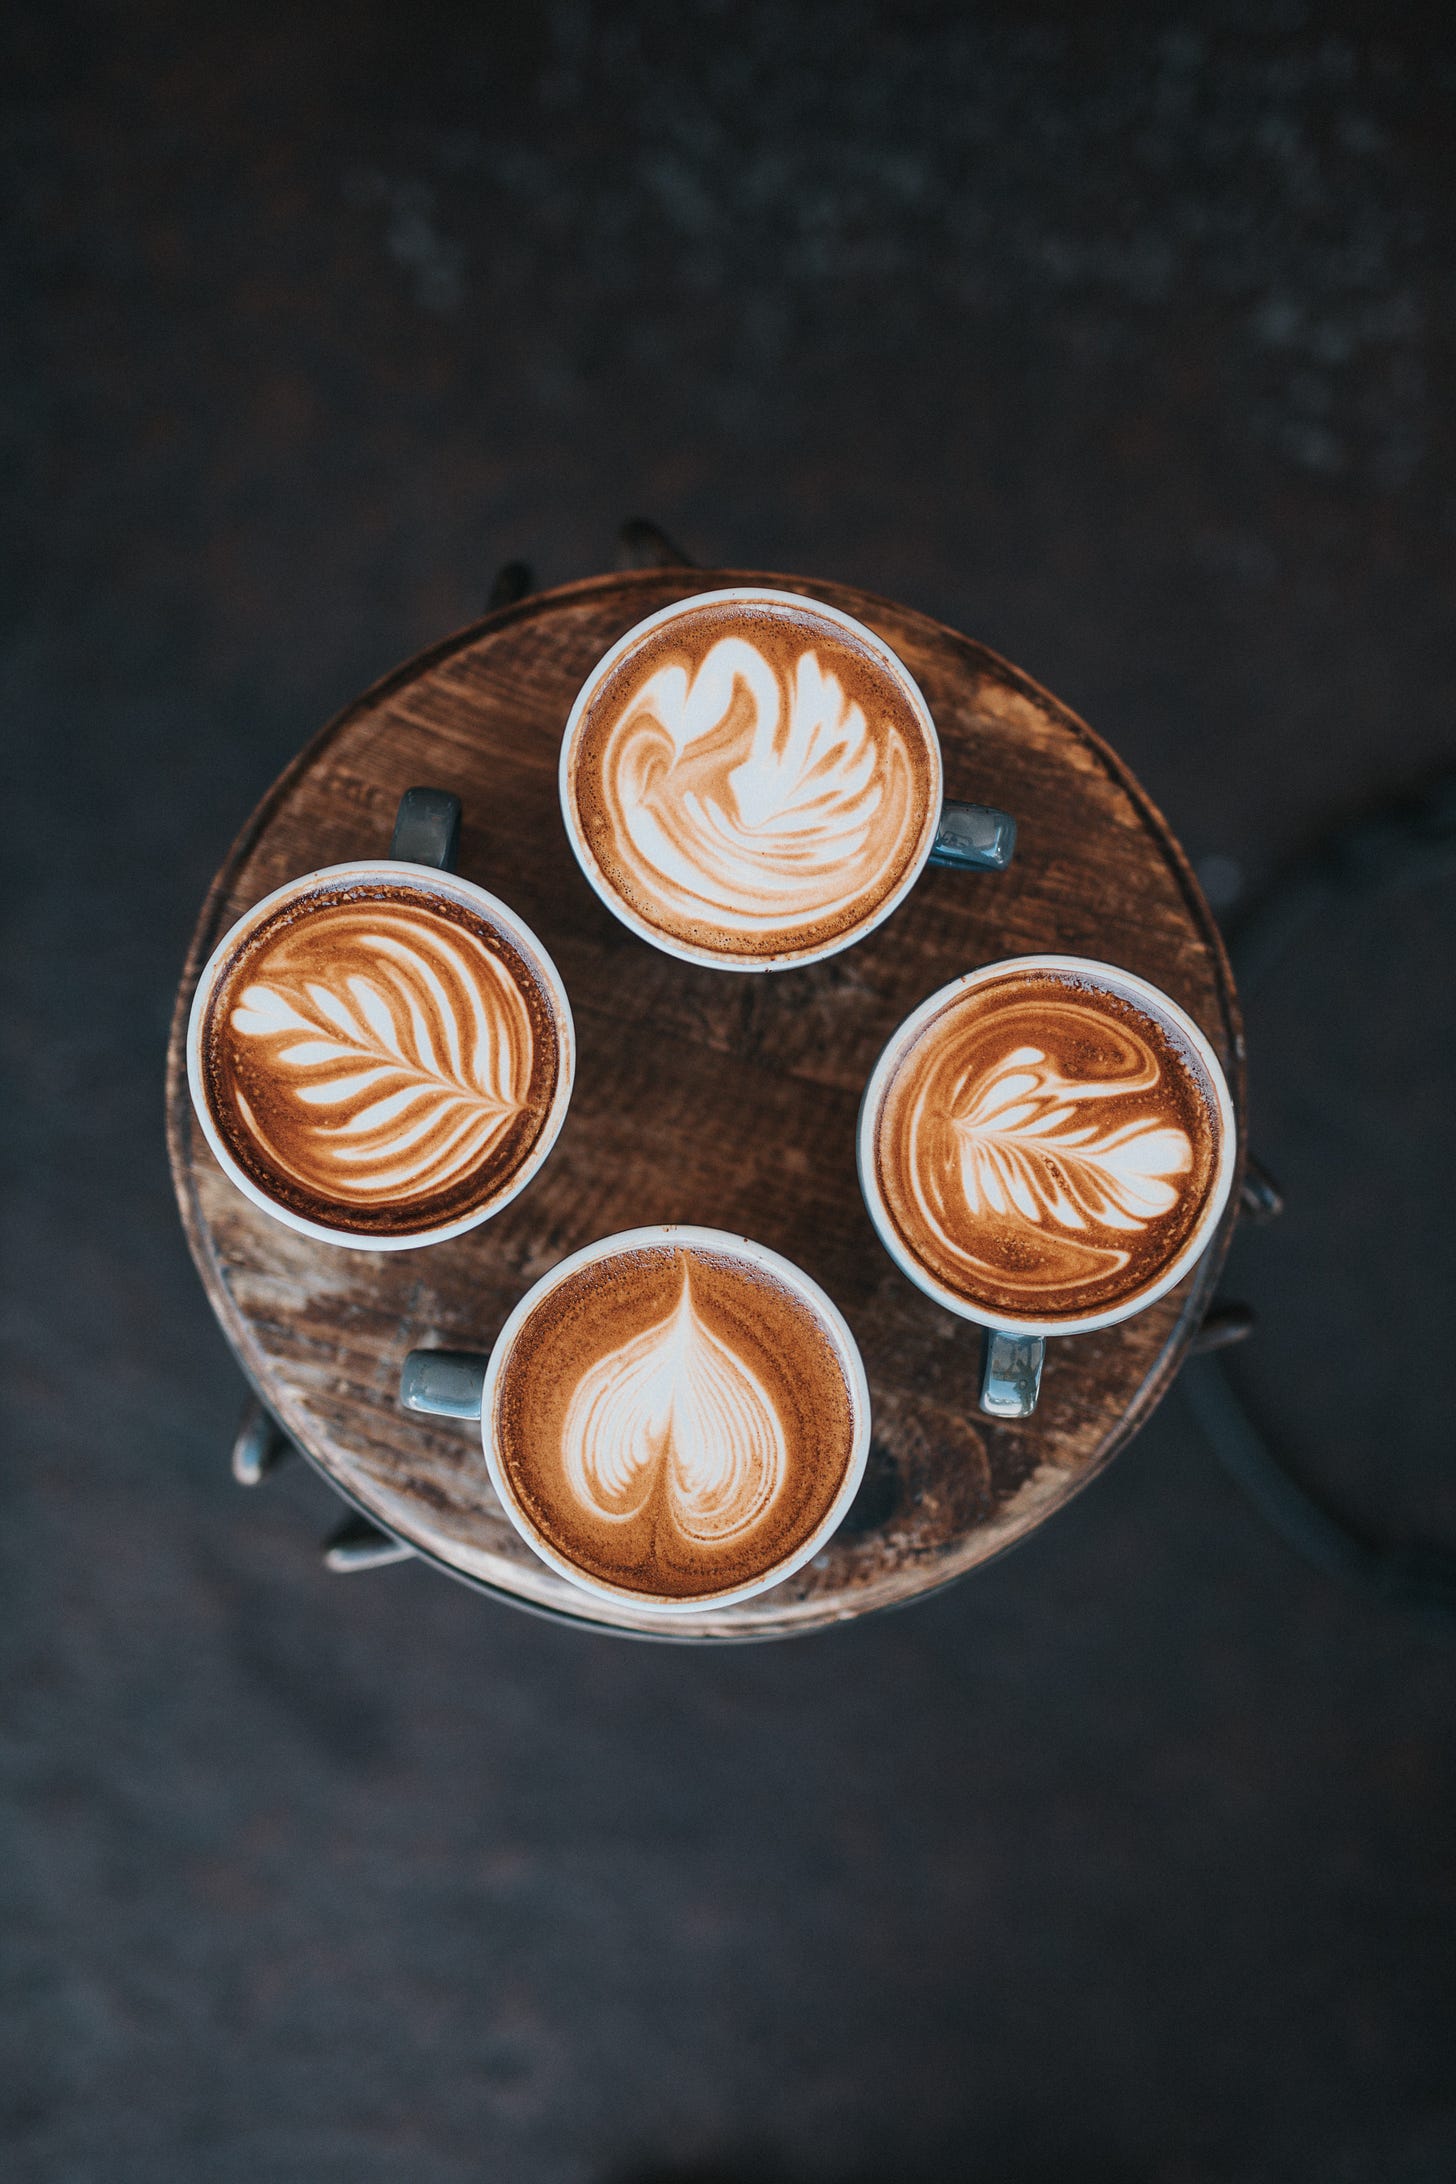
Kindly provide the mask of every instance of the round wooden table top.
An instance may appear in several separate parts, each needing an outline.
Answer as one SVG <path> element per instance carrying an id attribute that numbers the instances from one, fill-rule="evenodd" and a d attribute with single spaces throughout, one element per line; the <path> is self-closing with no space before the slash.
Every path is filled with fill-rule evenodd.
<path id="1" fill-rule="evenodd" d="M 1243 1129 L 1243 1040 L 1230 970 L 1210 914 L 1169 828 L 1125 767 L 1077 717 L 996 655 L 920 613 L 842 585 L 730 572 L 656 568 L 590 579 L 507 606 L 399 669 L 327 726 L 270 792 L 243 832 L 207 898 L 179 993 L 169 1061 L 168 1124 L 174 1177 L 190 1245 L 220 1323 L 264 1405 L 343 1494 L 414 1550 L 498 1596 L 587 1625 L 693 1641 L 788 1636 L 908 1600 L 965 1573 L 1029 1532 L 1102 1468 L 1152 1412 L 1206 1310 L 1236 1207 L 1190 1277 L 1139 1316 L 1109 1330 L 1049 1342 L 1039 1409 L 1027 1422 L 994 1423 L 978 1411 L 981 1332 L 928 1300 L 900 1274 L 873 1232 L 856 1184 L 855 1125 L 861 1090 L 889 1033 L 929 993 L 972 967 L 1021 952 L 1070 952 L 1113 961 L 1161 986 L 1199 1022 L 1226 1069 Z M 572 1000 L 580 1049 L 574 1098 L 558 1144 L 531 1186 L 495 1219 L 457 1240 L 414 1252 L 362 1253 L 308 1240 L 262 1214 L 221 1174 L 191 1113 L 183 1052 L 187 1014 L 198 972 L 225 929 L 268 891 L 313 868 L 387 852 L 398 797 L 415 783 L 455 790 L 465 809 L 458 869 L 517 909 L 555 958 Z M 475 1425 L 406 1414 L 396 1399 L 401 1363 L 412 1346 L 486 1349 L 523 1291 L 571 1250 L 608 1234 L 659 1222 L 695 1223 L 749 1235 L 796 1261 L 835 1297 L 864 1353 L 875 1431 L 865 1484 L 843 1527 L 811 1565 L 746 1604 L 672 1623 L 576 1590 L 532 1555 L 495 1502 Z M 575 693 L 596 660 L 631 625 L 674 599 L 722 585 L 766 581 L 811 594 L 861 619 L 888 641 L 916 676 L 940 730 L 947 795 L 1008 808 L 1021 827 L 1013 869 L 1001 876 L 931 868 L 892 918 L 852 950 L 794 973 L 747 977 L 683 964 L 636 939 L 606 911 L 571 858 L 557 801 L 558 744 Z"/>

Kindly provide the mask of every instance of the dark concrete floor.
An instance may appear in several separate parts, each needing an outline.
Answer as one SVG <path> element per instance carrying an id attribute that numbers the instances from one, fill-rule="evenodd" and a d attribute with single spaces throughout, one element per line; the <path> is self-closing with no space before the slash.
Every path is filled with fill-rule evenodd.
<path id="1" fill-rule="evenodd" d="M 160 1076 L 171 993 L 203 887 L 250 804 L 317 723 L 381 670 L 478 611 L 493 564 L 525 553 L 549 581 L 603 566 L 622 515 L 651 512 L 703 559 L 836 576 L 911 599 L 1009 653 L 1086 714 L 1135 764 L 1226 900 L 1335 816 L 1449 761 L 1456 713 L 1456 454 L 1451 425 L 1454 56 L 1434 11 L 1277 0 L 1165 7 L 771 4 L 198 8 L 18 0 L 3 29 L 6 175 L 4 733 L 8 1431 L 4 1525 L 3 2159 L 14 2184 L 619 2184 L 648 2179 L 1024 2184 L 1442 2184 L 1456 2172 L 1456 1641 L 1313 1575 L 1259 1525 L 1173 1400 L 1107 1478 L 1004 1564 L 913 1612 L 809 1643 L 705 1657 L 570 1635 L 485 1603 L 418 1566 L 345 1581 L 318 1569 L 330 1497 L 301 1473 L 245 1499 L 224 1470 L 241 1387 L 182 1247 L 160 1142 Z M 1306 1469 L 1391 1533 L 1456 1532 L 1451 1436 L 1453 906 L 1438 889 L 1333 922 L 1251 1010 L 1256 1134 L 1295 1196 L 1285 1227 L 1241 1244 L 1233 1282 L 1265 1307 L 1244 1374 Z"/>

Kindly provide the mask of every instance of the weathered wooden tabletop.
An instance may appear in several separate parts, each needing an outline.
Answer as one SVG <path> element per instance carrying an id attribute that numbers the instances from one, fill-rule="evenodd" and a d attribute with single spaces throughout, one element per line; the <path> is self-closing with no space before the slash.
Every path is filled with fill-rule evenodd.
<path id="1" fill-rule="evenodd" d="M 499 1596 L 589 1625 L 695 1640 L 786 1636 L 911 1599 L 967 1571 L 1029 1532 L 1108 1462 L 1165 1392 L 1207 1307 L 1237 1205 L 1237 1183 L 1222 1232 L 1188 1280 L 1141 1315 L 1112 1329 L 1049 1344 L 1041 1402 L 1031 1421 L 994 1425 L 978 1413 L 980 1331 L 935 1306 L 902 1277 L 874 1236 L 855 1181 L 855 1118 L 863 1084 L 889 1032 L 931 991 L 973 966 L 1024 951 L 1074 952 L 1117 962 L 1170 992 L 1206 1031 L 1228 1074 L 1244 1135 L 1243 1043 L 1230 970 L 1207 908 L 1169 828 L 1124 766 L 1076 717 L 1009 664 L 924 615 L 848 587 L 796 578 L 658 568 L 591 579 L 508 606 L 401 668 L 327 726 L 268 795 L 239 838 L 204 906 L 179 994 L 169 1059 L 168 1126 L 174 1178 L 191 1247 L 216 1314 L 263 1403 L 343 1494 L 415 1550 Z M 405 1414 L 395 1392 L 404 1353 L 419 1345 L 485 1349 L 524 1289 L 578 1245 L 619 1230 L 673 1220 L 752 1235 L 802 1265 L 839 1302 L 863 1351 L 874 1404 L 874 1439 L 866 1483 L 844 1526 L 816 1561 L 782 1586 L 740 1606 L 674 1625 L 578 1592 L 532 1556 L 495 1503 L 475 1426 Z M 552 953 L 570 992 L 580 1044 L 576 1093 L 558 1145 L 529 1189 L 493 1221 L 456 1241 L 414 1253 L 357 1253 L 306 1240 L 261 1214 L 223 1178 L 190 1112 L 183 1051 L 187 1012 L 199 968 L 228 924 L 283 880 L 327 864 L 387 852 L 397 798 L 417 782 L 454 789 L 465 806 L 459 869 L 521 912 Z M 1021 823 L 1015 867 L 1000 877 L 931 869 L 893 918 L 853 950 L 802 971 L 754 978 L 687 966 L 641 943 L 607 913 L 570 857 L 556 797 L 559 740 L 575 692 L 598 656 L 633 623 L 676 598 L 725 583 L 788 584 L 862 618 L 894 647 L 923 687 L 943 741 L 947 795 L 1004 805 Z"/>

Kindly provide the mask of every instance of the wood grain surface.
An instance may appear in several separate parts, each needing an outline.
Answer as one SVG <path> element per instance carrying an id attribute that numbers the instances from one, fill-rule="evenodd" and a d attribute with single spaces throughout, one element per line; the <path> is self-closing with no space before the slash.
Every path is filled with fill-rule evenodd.
<path id="1" fill-rule="evenodd" d="M 210 1300 L 247 1376 L 284 1427 L 344 1495 L 422 1554 L 494 1593 L 583 1623 L 685 1641 L 786 1636 L 908 1600 L 962 1574 L 1027 1534 L 1109 1461 L 1164 1394 L 1211 1295 L 1237 1205 L 1193 1275 L 1145 1313 L 1113 1329 L 1049 1343 L 1041 1403 L 1031 1421 L 993 1424 L 979 1414 L 980 1332 L 927 1300 L 900 1275 L 873 1232 L 856 1184 L 854 1137 L 860 1091 L 890 1031 L 931 991 L 975 965 L 1026 951 L 1076 952 L 1119 963 L 1168 991 L 1203 1028 L 1227 1070 L 1244 1136 L 1243 1048 L 1236 998 L 1217 930 L 1167 825 L 1123 765 L 1072 713 L 992 653 L 921 614 L 845 586 L 747 573 L 655 568 L 593 579 L 514 603 L 413 661 L 349 706 L 292 765 L 245 828 L 206 901 L 179 993 L 168 1067 L 168 1137 L 183 1221 Z M 746 1233 L 797 1261 L 837 1299 L 864 1353 L 876 1421 L 867 1481 L 842 1530 L 808 1569 L 756 1600 L 681 1625 L 592 1598 L 557 1578 L 521 1542 L 493 1498 L 476 1427 L 406 1415 L 396 1402 L 400 1364 L 411 1346 L 487 1348 L 522 1291 L 572 1249 L 615 1231 L 671 1220 Z M 221 1175 L 191 1114 L 183 1058 L 187 1012 L 199 969 L 226 927 L 275 885 L 318 866 L 387 852 L 397 798 L 416 782 L 454 789 L 465 806 L 459 869 L 519 911 L 551 951 L 570 992 L 580 1042 L 577 1086 L 560 1142 L 528 1190 L 497 1218 L 455 1242 L 401 1254 L 354 1253 L 298 1237 L 257 1210 Z M 891 643 L 921 684 L 942 736 L 947 795 L 1004 805 L 1021 824 L 1015 867 L 1002 876 L 930 870 L 889 922 L 847 953 L 798 972 L 751 977 L 680 964 L 631 936 L 598 901 L 570 856 L 556 797 L 559 739 L 575 693 L 598 656 L 636 621 L 676 598 L 725 583 L 790 585 L 859 617 Z"/>

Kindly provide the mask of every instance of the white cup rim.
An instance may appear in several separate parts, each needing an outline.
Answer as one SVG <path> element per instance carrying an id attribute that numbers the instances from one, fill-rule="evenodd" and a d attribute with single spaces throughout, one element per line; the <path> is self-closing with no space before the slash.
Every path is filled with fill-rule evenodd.
<path id="1" fill-rule="evenodd" d="M 697 593 L 663 606 L 627 630 L 593 666 L 576 696 L 563 733 L 558 773 L 560 801 L 569 843 L 585 878 L 611 913 L 643 940 L 678 960 L 735 973 L 766 973 L 806 967 L 858 944 L 894 913 L 921 876 L 933 848 L 944 800 L 943 759 L 933 715 L 912 673 L 887 642 L 865 624 L 840 609 L 782 585 L 731 586 Z M 786 603 L 842 626 L 873 653 L 901 690 L 923 730 L 932 765 L 932 789 L 917 851 L 893 890 L 875 910 L 849 932 L 813 947 L 749 959 L 668 938 L 618 895 L 601 870 L 579 826 L 571 784 L 571 759 L 586 710 L 606 677 L 629 651 L 660 627 L 708 604 L 777 605 Z"/>
<path id="2" fill-rule="evenodd" d="M 1095 959 L 1059 954 L 1033 954 L 1001 959 L 953 979 L 922 1002 L 892 1033 L 871 1074 L 861 1100 L 857 1130 L 857 1162 L 862 1195 L 879 1238 L 901 1271 L 925 1294 L 956 1315 L 990 1329 L 1046 1337 L 1084 1333 L 1115 1325 L 1140 1313 L 1174 1287 L 1202 1255 L 1221 1221 L 1230 1193 L 1238 1156 L 1237 1120 L 1224 1072 L 1207 1038 L 1185 1010 L 1157 986 L 1119 967 Z M 876 1172 L 874 1137 L 883 1096 L 904 1052 L 924 1024 L 959 995 L 1003 977 L 1041 972 L 1061 973 L 1107 989 L 1170 1023 L 1192 1048 L 1211 1086 L 1220 1122 L 1220 1153 L 1202 1214 L 1182 1248 L 1154 1284 L 1130 1300 L 1100 1311 L 1051 1318 L 1022 1316 L 980 1307 L 947 1288 L 914 1259 L 901 1241 L 891 1221 Z"/>
<path id="3" fill-rule="evenodd" d="M 198 979 L 189 1014 L 186 1047 L 188 1084 L 194 1111 L 212 1153 L 232 1183 L 261 1211 L 299 1234 L 351 1250 L 394 1251 L 420 1248 L 463 1235 L 497 1214 L 526 1187 L 553 1148 L 565 1119 L 574 1083 L 576 1044 L 574 1022 L 564 984 L 548 951 L 516 912 L 478 884 L 439 868 L 394 858 L 375 856 L 315 869 L 275 888 L 241 916 L 216 944 Z M 207 1009 L 220 972 L 249 934 L 282 904 L 320 888 L 370 880 L 448 895 L 502 928 L 530 963 L 547 992 L 556 1015 L 560 1055 L 555 1094 L 536 1143 L 507 1188 L 485 1207 L 427 1229 L 383 1236 L 365 1235 L 312 1220 L 273 1200 L 237 1162 L 217 1128 L 206 1097 L 202 1063 L 202 1041 Z"/>
<path id="4" fill-rule="evenodd" d="M 802 1268 L 773 1250 L 739 1234 L 687 1224 L 660 1224 L 637 1228 L 597 1240 L 569 1255 L 531 1286 L 507 1318 L 491 1350 L 481 1395 L 481 1441 L 491 1482 L 509 1520 L 532 1551 L 559 1575 L 595 1597 L 652 1614 L 677 1617 L 715 1612 L 739 1604 L 778 1585 L 813 1559 L 838 1529 L 864 1478 L 872 1427 L 868 1382 L 858 1345 L 841 1312 L 828 1295 Z M 850 1460 L 830 1507 L 805 1543 L 750 1582 L 709 1595 L 672 1599 L 604 1582 L 580 1570 L 541 1537 L 519 1504 L 499 1458 L 493 1435 L 494 1403 L 500 1379 L 522 1327 L 557 1286 L 581 1268 L 631 1250 L 657 1248 L 667 1243 L 714 1251 L 760 1266 L 802 1298 L 827 1327 L 849 1385 L 856 1430 Z"/>

